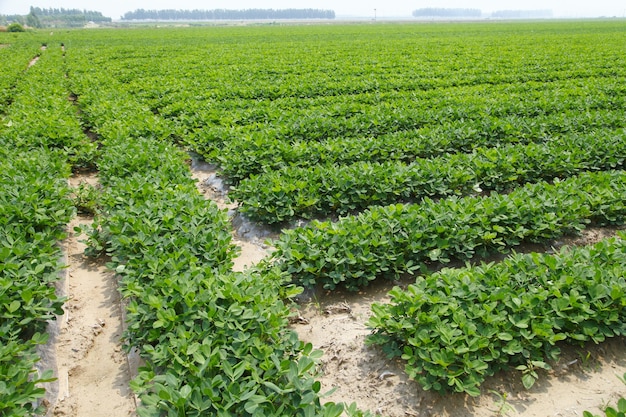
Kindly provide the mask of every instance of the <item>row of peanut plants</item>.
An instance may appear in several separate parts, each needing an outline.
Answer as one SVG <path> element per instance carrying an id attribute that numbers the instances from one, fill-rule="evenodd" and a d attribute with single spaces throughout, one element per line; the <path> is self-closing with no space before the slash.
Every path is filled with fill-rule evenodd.
<path id="1" fill-rule="evenodd" d="M 168 126 L 160 123 L 151 111 L 126 94 L 116 80 L 93 68 L 80 48 L 69 47 L 67 53 L 70 79 L 86 124 L 101 137 L 102 153 L 97 162 L 103 193 L 94 226 L 89 232 L 90 252 L 110 256 L 109 266 L 120 275 L 120 289 L 126 304 L 127 328 L 125 340 L 128 347 L 137 347 L 145 363 L 131 384 L 141 401 L 139 416 L 232 416 L 339 416 L 345 408 L 342 404 L 321 403 L 321 384 L 315 380 L 317 352 L 299 340 L 294 332 L 288 329 L 289 299 L 299 292 L 278 272 L 261 275 L 254 271 L 236 273 L 232 271 L 232 260 L 237 251 L 231 241 L 230 226 L 226 213 L 199 195 L 186 163 L 187 156 L 168 141 Z"/>
<path id="2" fill-rule="evenodd" d="M 0 58 L 3 70 L 0 74 L 0 114 L 4 114 L 10 105 L 16 92 L 16 86 L 18 81 L 26 70 L 33 59 L 41 54 L 40 47 L 41 43 L 37 37 L 30 34 L 12 34 L 0 32 Z"/>
<path id="3" fill-rule="evenodd" d="M 570 135 L 541 144 L 513 145 L 474 149 L 471 153 L 450 154 L 430 159 L 418 159 L 409 164 L 394 161 L 377 163 L 363 162 L 347 165 L 320 165 L 310 168 L 287 168 L 257 176 L 243 181 L 230 192 L 230 198 L 240 202 L 239 210 L 253 220 L 269 224 L 285 222 L 300 218 L 316 218 L 348 214 L 377 205 L 386 205 L 401 202 L 418 202 L 427 197 L 438 198 L 454 195 L 466 195 L 484 191 L 506 191 L 528 182 L 568 177 L 580 172 L 622 168 L 626 155 L 625 132 L 623 128 L 616 131 Z"/>
<path id="4" fill-rule="evenodd" d="M 67 180 L 73 167 L 67 161 L 77 161 L 72 155 L 90 153 L 81 149 L 90 147 L 90 143 L 83 138 L 82 128 L 75 118 L 75 111 L 68 102 L 68 95 L 64 85 L 61 49 L 41 51 L 34 35 L 24 33 L 25 39 L 16 39 L 9 49 L 16 54 L 8 61 L 16 71 L 13 84 L 1 86 L 3 97 L 8 97 L 0 131 L 0 415 L 21 416 L 40 415 L 46 411 L 41 400 L 46 393 L 40 384 L 52 380 L 53 370 L 40 369 L 38 347 L 48 341 L 48 321 L 61 314 L 64 299 L 56 294 L 55 283 L 61 278 L 64 267 L 62 250 L 59 244 L 66 236 L 66 226 L 75 212 Z M 27 69 L 30 60 L 39 55 L 41 59 L 34 65 Z"/>
<path id="5" fill-rule="evenodd" d="M 92 59 L 124 83 L 122 87 L 175 127 L 175 135 L 207 159 L 218 161 L 233 184 L 247 177 L 293 165 L 311 166 L 317 162 L 347 164 L 359 161 L 394 160 L 410 161 L 417 157 L 431 157 L 442 152 L 469 151 L 475 145 L 539 142 L 564 134 L 623 127 L 623 57 L 619 52 L 619 28 L 611 23 L 598 24 L 586 23 L 585 32 L 569 24 L 547 24 L 529 29 L 524 25 L 454 28 L 463 35 L 464 48 L 453 55 L 445 53 L 456 48 L 459 38 L 440 26 L 433 28 L 402 26 L 387 28 L 382 39 L 377 30 L 359 27 L 357 37 L 351 28 L 264 28 L 227 28 L 219 31 L 179 30 L 166 40 L 145 32 L 142 41 L 146 49 L 140 53 L 123 43 L 123 34 L 116 41 L 117 49 Z M 311 38 L 324 42 L 318 51 L 311 51 Z M 258 38 L 254 52 L 246 46 L 253 38 Z M 354 47 L 374 38 L 378 39 L 366 48 Z M 590 46 L 595 42 L 606 46 L 601 51 Z M 536 54 L 538 42 L 548 54 Z M 559 46 L 570 41 L 567 55 Z M 267 37 L 273 40 L 267 46 L 258 43 Z M 278 89 L 269 97 L 263 97 L 268 89 Z M 177 57 L 170 53 L 177 44 Z"/>
<path id="6" fill-rule="evenodd" d="M 268 173 L 291 167 L 313 168 L 317 165 L 348 165 L 357 162 L 373 162 L 396 161 L 409 163 L 418 158 L 430 158 L 447 153 L 470 152 L 477 147 L 489 147 L 516 144 L 542 143 L 565 135 L 582 134 L 601 129 L 612 129 L 623 127 L 624 114 L 623 105 L 616 104 L 608 109 L 580 112 L 571 110 L 555 115 L 531 117 L 516 115 L 501 117 L 490 115 L 481 115 L 472 120 L 460 118 L 427 125 L 414 129 L 395 131 L 376 136 L 345 137 L 341 136 L 322 141 L 293 140 L 289 141 L 277 139 L 270 129 L 262 129 L 252 132 L 238 133 L 221 130 L 214 137 L 227 138 L 221 147 L 207 146 L 204 141 L 198 149 L 207 159 L 219 161 L 223 176 L 233 185 L 252 176 Z"/>
<path id="7" fill-rule="evenodd" d="M 491 146 L 503 143 L 542 142 L 557 135 L 586 132 L 596 128 L 611 129 L 623 126 L 623 86 L 612 77 L 598 77 L 591 79 L 556 82 L 547 90 L 545 84 L 459 87 L 424 91 L 407 91 L 388 93 L 364 93 L 357 95 L 305 99 L 287 98 L 280 100 L 251 101 L 242 99 L 223 101 L 212 99 L 201 100 L 180 94 L 179 99 L 164 108 L 154 109 L 159 115 L 175 123 L 181 137 L 207 159 L 219 161 L 224 175 L 234 184 L 253 175 L 295 165 L 307 167 L 320 163 L 347 164 L 358 161 L 400 160 L 405 161 L 461 150 L 466 151 L 477 145 Z M 137 81 L 132 90 L 150 86 Z M 171 101 L 170 92 L 162 95 Z"/>
<path id="8" fill-rule="evenodd" d="M 173 122 L 186 142 L 207 158 L 219 160 L 227 177 L 235 183 L 251 175 L 300 164 L 307 166 L 320 160 L 327 163 L 352 163 L 356 160 L 397 159 L 409 160 L 422 155 L 425 143 L 455 139 L 448 146 L 471 148 L 472 143 L 541 141 L 565 133 L 580 133 L 591 128 L 615 128 L 623 126 L 623 83 L 618 81 L 624 77 L 619 38 L 613 36 L 614 26 L 599 27 L 589 26 L 586 33 L 556 32 L 545 38 L 536 39 L 515 25 L 503 33 L 482 28 L 465 37 L 463 53 L 445 55 L 437 46 L 445 51 L 456 46 L 458 39 L 445 38 L 445 30 L 429 45 L 429 29 L 410 27 L 390 28 L 376 46 L 360 49 L 354 46 L 374 34 L 359 27 L 359 36 L 346 43 L 344 28 L 339 28 L 323 37 L 324 43 L 318 54 L 310 52 L 304 36 L 321 36 L 310 28 L 291 35 L 300 40 L 297 44 L 284 45 L 285 34 L 266 31 L 265 36 L 274 36 L 272 62 L 261 56 L 265 49 L 252 51 L 240 45 L 254 32 L 227 31 L 234 39 L 222 40 L 217 34 L 206 58 L 213 65 L 208 68 L 198 62 L 208 51 L 187 41 L 176 65 L 171 65 L 171 57 L 167 54 L 126 58 L 122 52 L 109 69 L 127 81 L 128 91 L 140 98 L 156 113 Z M 394 136 L 403 133 L 417 144 L 394 151 Z M 328 88 L 313 95 L 291 94 L 288 90 L 318 89 L 323 82 Z M 269 98 L 258 97 L 266 83 L 281 90 Z M 607 46 L 601 51 L 592 51 L 590 42 L 595 37 Z M 433 78 L 444 80 L 444 84 L 431 88 L 422 83 Z M 545 55 L 533 54 L 537 42 L 544 42 Z M 137 66 L 127 65 L 126 59 L 138 59 L 144 64 Z M 571 42 L 567 55 L 563 53 L 562 42 Z M 476 81 L 474 71 L 483 73 L 486 80 Z M 552 26 L 546 25 L 534 31 L 548 31 Z M 371 151 L 360 144 L 370 140 Z M 498 35 L 498 43 L 484 45 Z M 501 77 L 507 80 L 497 82 L 489 77 Z M 441 152 L 435 145 L 430 156 Z M 543 77 L 529 83 L 528 78 Z M 189 32 L 190 39 L 200 34 Z M 339 84 L 347 89 L 334 90 Z M 319 74 L 321 67 L 329 73 Z M 237 94 L 242 89 L 251 93 Z"/>
<path id="9" fill-rule="evenodd" d="M 173 135 L 209 160 L 219 162 L 227 181 L 238 185 L 230 197 L 240 202 L 240 211 L 254 220 L 272 224 L 306 218 L 344 215 L 378 205 L 494 190 L 506 190 L 527 182 L 568 176 L 582 171 L 620 168 L 624 156 L 619 145 L 624 129 L 623 58 L 617 53 L 621 34 L 615 25 L 589 25 L 584 35 L 567 25 L 548 24 L 536 27 L 546 39 L 520 33 L 520 27 L 472 30 L 462 54 L 444 59 L 416 45 L 430 29 L 393 28 L 378 47 L 354 50 L 355 44 L 373 34 L 364 28 L 355 42 L 327 36 L 319 54 L 311 53 L 304 38 L 316 30 L 291 29 L 305 54 L 282 42 L 285 38 L 267 30 L 260 36 L 274 36 L 275 62 L 268 62 L 261 52 L 243 48 L 245 58 L 235 48 L 259 31 L 244 32 L 237 29 L 206 35 L 191 31 L 177 33 L 176 40 L 185 46 L 173 65 L 167 42 L 161 50 L 152 38 L 155 54 L 116 52 L 115 60 L 102 63 L 124 83 L 124 88 L 172 128 Z M 438 36 L 435 44 L 448 51 L 459 40 Z M 202 35 L 211 40 L 209 51 L 188 41 Z M 484 42 L 496 34 L 505 40 L 484 50 Z M 589 49 L 594 37 L 608 46 L 601 51 Z M 544 56 L 533 53 L 538 42 L 547 42 Z M 562 54 L 561 42 L 570 42 L 569 54 Z M 323 76 L 318 70 L 327 66 L 333 68 Z M 211 68 L 201 65 L 203 58 L 212 63 Z M 342 27 L 333 35 L 345 35 Z M 567 30 L 551 32 L 556 26 Z"/>
<path id="10" fill-rule="evenodd" d="M 381 346 L 390 358 L 400 357 L 406 361 L 406 372 L 425 388 L 441 392 L 454 391 L 478 395 L 485 378 L 499 371 L 517 369 L 522 375 L 523 385 L 530 389 L 542 371 L 550 369 L 549 363 L 558 361 L 560 353 L 559 341 L 580 344 L 586 342 L 601 343 L 607 338 L 626 335 L 626 236 L 607 239 L 589 247 L 565 248 L 553 255 L 535 253 L 511 256 L 500 263 L 483 264 L 465 268 L 449 268 L 419 279 L 405 290 L 395 287 L 389 294 L 392 300 L 387 304 L 374 304 L 368 325 L 375 330 L 368 338 L 368 343 Z"/>
<path id="11" fill-rule="evenodd" d="M 623 224 L 626 211 L 626 174 L 623 170 L 585 173 L 562 180 L 527 184 L 506 194 L 492 193 L 488 196 L 451 197 L 436 201 L 425 197 L 420 205 L 400 204 L 372 208 L 356 216 L 346 216 L 335 222 L 312 221 L 308 226 L 285 231 L 274 243 L 277 248 L 266 262 L 270 268 L 278 268 L 292 276 L 293 281 L 305 286 L 323 285 L 327 290 L 340 286 L 355 292 L 377 278 L 396 279 L 404 273 L 426 268 L 433 262 L 449 263 L 451 259 L 468 260 L 477 255 L 482 257 L 497 252 L 506 252 L 524 242 L 540 242 L 581 231 L 588 224 Z"/>
<path id="12" fill-rule="evenodd" d="M 405 156 L 398 152 L 397 156 L 408 160 L 426 153 L 436 154 L 437 150 L 428 151 L 419 146 L 420 141 L 443 140 L 442 135 L 452 133 L 453 140 L 447 146 L 467 146 L 471 143 L 498 143 L 516 141 L 539 142 L 548 135 L 578 132 L 595 127 L 614 126 L 622 120 L 617 113 L 623 112 L 622 86 L 612 78 L 598 78 L 559 82 L 547 89 L 544 83 L 523 87 L 519 85 L 458 87 L 417 92 L 371 93 L 355 96 L 325 97 L 322 103 L 317 99 L 296 107 L 294 99 L 264 103 L 236 100 L 229 103 L 209 102 L 196 104 L 187 109 L 176 109 L 180 114 L 173 118 L 159 108 L 159 114 L 177 121 L 182 120 L 200 132 L 190 138 L 198 141 L 207 159 L 218 159 L 224 163 L 225 174 L 234 182 L 251 175 L 291 164 L 310 165 L 308 158 L 337 140 L 355 153 L 360 148 L 358 138 L 381 138 L 377 143 L 386 143 L 387 148 L 393 146 L 398 134 L 403 133 L 398 139 L 408 136 L 418 143 Z M 262 152 L 263 158 L 254 154 L 257 147 L 272 147 L 281 150 L 280 144 L 313 145 L 313 151 L 298 148 L 287 153 L 287 158 L 282 161 L 280 153 Z M 349 155 L 321 155 L 329 162 L 343 162 Z M 245 150 L 248 144 L 255 146 L 247 157 L 238 157 L 237 151 Z M 361 160 L 371 160 L 371 154 L 364 153 Z M 591 84 L 598 88 L 590 91 Z M 247 158 L 255 158 L 247 164 Z"/>

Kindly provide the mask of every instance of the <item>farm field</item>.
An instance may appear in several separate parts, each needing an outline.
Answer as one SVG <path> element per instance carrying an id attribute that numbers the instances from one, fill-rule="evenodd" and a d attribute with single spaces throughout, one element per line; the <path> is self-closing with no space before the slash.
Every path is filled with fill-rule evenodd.
<path id="1" fill-rule="evenodd" d="M 0 175 L 2 222 L 0 249 L 0 415 L 79 415 L 86 406 L 111 416 L 102 399 L 108 386 L 116 415 L 385 416 L 467 415 L 580 416 L 585 409 L 597 414 L 626 395 L 626 285 L 626 172 L 626 22 L 621 20 L 431 24 L 386 24 L 277 25 L 58 31 L 0 35 L 3 71 L 0 77 Z M 93 377 L 94 352 L 104 339 L 111 374 Z M 80 286 L 79 266 L 103 278 L 92 285 L 104 296 L 100 301 Z M 56 344 L 56 359 L 39 361 L 43 347 Z M 69 368 L 67 376 L 49 369 L 55 362 Z M 86 333 L 90 333 L 79 349 L 70 343 Z M 102 312 L 89 311 L 89 303 L 103 306 Z"/>

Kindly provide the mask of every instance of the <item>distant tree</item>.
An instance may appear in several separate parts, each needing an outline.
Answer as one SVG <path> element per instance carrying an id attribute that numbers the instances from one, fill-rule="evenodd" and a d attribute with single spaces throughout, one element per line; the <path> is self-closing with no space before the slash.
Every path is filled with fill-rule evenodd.
<path id="1" fill-rule="evenodd" d="M 40 21 L 35 12 L 33 7 L 32 6 L 29 13 L 26 17 L 26 24 L 30 27 L 39 28 L 43 27 Z"/>
<path id="2" fill-rule="evenodd" d="M 39 20 L 41 27 L 83 27 L 87 22 L 92 21 L 96 23 L 107 23 L 112 21 L 112 18 L 103 16 L 101 12 L 76 9 L 54 8 L 47 8 L 31 7 L 30 15 L 34 15 Z"/>
<path id="3" fill-rule="evenodd" d="M 13 23 L 12 23 L 7 27 L 7 31 L 10 32 L 25 32 L 25 31 L 24 27 L 20 24 L 16 22 Z"/>

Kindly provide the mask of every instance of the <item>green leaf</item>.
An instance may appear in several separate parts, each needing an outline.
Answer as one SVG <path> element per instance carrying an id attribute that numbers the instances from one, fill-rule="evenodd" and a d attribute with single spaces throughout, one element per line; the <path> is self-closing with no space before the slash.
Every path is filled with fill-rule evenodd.
<path id="1" fill-rule="evenodd" d="M 7 310 L 10 312 L 8 313 L 13 313 L 17 311 L 21 306 L 21 303 L 18 301 L 16 300 L 7 305 Z"/>
<path id="2" fill-rule="evenodd" d="M 254 414 L 260 404 L 267 402 L 267 398 L 261 395 L 253 395 L 246 403 L 244 407 L 247 413 Z"/>
<path id="3" fill-rule="evenodd" d="M 191 393 L 192 389 L 188 384 L 184 384 L 180 390 L 180 397 L 186 399 L 188 398 Z"/>
<path id="4" fill-rule="evenodd" d="M 509 333 L 503 332 L 499 333 L 498 332 L 498 337 L 500 340 L 507 341 L 513 340 L 513 336 Z"/>
<path id="5" fill-rule="evenodd" d="M 535 383 L 536 382 L 536 378 L 530 374 L 528 373 L 527 373 L 522 376 L 522 382 L 524 386 L 526 389 L 530 389 Z"/>

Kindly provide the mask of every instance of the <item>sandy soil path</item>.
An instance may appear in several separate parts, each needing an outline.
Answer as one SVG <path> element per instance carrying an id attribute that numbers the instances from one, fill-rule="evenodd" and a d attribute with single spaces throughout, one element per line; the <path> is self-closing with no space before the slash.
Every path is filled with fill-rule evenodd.
<path id="1" fill-rule="evenodd" d="M 135 399 L 129 387 L 130 373 L 128 358 L 123 349 L 121 339 L 123 331 L 122 311 L 115 273 L 108 270 L 105 265 L 105 260 L 88 258 L 84 254 L 85 245 L 73 230 L 75 226 L 91 224 L 92 218 L 78 215 L 69 226 L 70 233 L 65 245 L 69 267 L 63 287 L 68 300 L 64 307 L 65 315 L 57 319 L 58 333 L 55 347 L 55 352 L 58 375 L 58 395 L 51 408 L 49 415 L 79 417 L 125 417 L 135 415 L 136 408 Z M 72 179 L 72 185 L 77 185 L 80 181 L 93 182 L 94 177 Z"/>

